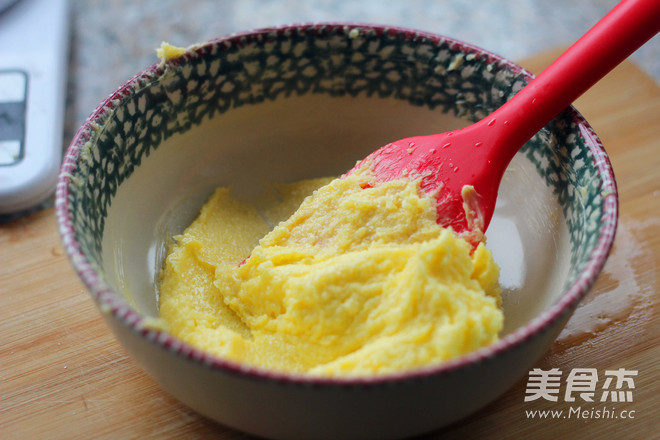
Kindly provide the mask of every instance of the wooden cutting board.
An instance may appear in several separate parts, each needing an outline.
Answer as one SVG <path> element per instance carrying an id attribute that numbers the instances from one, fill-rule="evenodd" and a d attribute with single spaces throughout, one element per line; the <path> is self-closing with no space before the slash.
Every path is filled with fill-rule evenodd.
<path id="1" fill-rule="evenodd" d="M 525 403 L 527 378 L 523 378 L 498 400 L 468 418 L 428 438 L 641 439 L 658 438 L 660 414 L 660 274 L 660 87 L 631 63 L 623 63 L 575 104 L 600 135 L 612 160 L 620 191 L 620 225 L 613 252 L 598 282 L 546 356 L 535 366 L 543 370 L 560 369 L 564 375 L 556 403 L 542 398 Z M 245 436 L 201 417 L 165 393 L 129 359 L 107 328 L 67 261 L 59 241 L 52 208 L 0 226 L 0 439 L 145 438 L 246 438 Z M 599 375 L 594 403 L 587 403 L 575 392 L 576 401 L 567 402 L 565 379 L 577 368 L 585 368 Z M 632 402 L 601 402 L 608 370 L 637 371 L 633 378 Z M 520 64 L 537 73 L 559 54 L 559 50 L 526 60 Z M 555 411 L 556 419 L 551 414 L 538 411 Z"/>

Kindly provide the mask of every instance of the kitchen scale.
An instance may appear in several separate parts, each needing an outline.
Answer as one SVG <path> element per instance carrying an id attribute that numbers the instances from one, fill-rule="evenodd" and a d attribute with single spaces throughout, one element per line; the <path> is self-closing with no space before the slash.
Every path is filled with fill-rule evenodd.
<path id="1" fill-rule="evenodd" d="M 25 210 L 44 202 L 54 191 L 63 153 L 63 123 L 64 119 L 69 36 L 69 16 L 67 0 L 0 0 L 0 214 L 9 214 Z"/>

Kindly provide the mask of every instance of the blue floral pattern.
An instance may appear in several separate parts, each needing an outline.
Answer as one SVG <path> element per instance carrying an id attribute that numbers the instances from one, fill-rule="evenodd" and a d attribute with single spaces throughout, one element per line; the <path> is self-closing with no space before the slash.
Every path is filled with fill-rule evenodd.
<path id="1" fill-rule="evenodd" d="M 153 66 L 130 81 L 102 104 L 75 139 L 71 147 L 77 159 L 68 181 L 69 214 L 80 250 L 94 266 L 101 267 L 101 244 L 105 219 L 118 187 L 164 140 L 238 106 L 252 105 L 286 96 L 314 93 L 335 96 L 364 96 L 376 98 L 395 98 L 471 120 L 481 119 L 514 95 L 531 78 L 528 73 L 507 61 L 450 39 L 402 30 L 340 25 L 319 25 L 285 28 L 233 36 L 190 48 L 183 56 Z M 567 222 L 571 240 L 571 269 L 566 284 L 573 283 L 583 269 L 599 239 L 604 203 L 604 192 L 611 191 L 614 182 L 605 182 L 599 177 L 598 162 L 585 143 L 585 137 L 596 135 L 581 128 L 582 122 L 575 112 L 565 111 L 527 143 L 522 150 L 557 196 Z"/>

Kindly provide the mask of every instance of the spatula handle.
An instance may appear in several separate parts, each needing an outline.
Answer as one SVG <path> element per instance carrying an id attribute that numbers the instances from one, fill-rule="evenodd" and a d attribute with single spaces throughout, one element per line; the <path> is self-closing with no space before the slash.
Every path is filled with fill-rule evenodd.
<path id="1" fill-rule="evenodd" d="M 521 146 L 552 119 L 604 76 L 660 31 L 660 0 L 623 0 L 557 59 L 507 103 L 490 116 L 500 121 L 508 121 L 510 127 L 516 127 L 507 134 L 511 149 L 511 158 Z"/>

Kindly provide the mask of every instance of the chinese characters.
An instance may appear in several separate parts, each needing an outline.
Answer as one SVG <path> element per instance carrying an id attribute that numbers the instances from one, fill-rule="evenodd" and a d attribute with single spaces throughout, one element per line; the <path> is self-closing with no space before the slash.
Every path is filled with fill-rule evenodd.
<path id="1" fill-rule="evenodd" d="M 629 370 L 622 368 L 615 370 L 605 370 L 603 381 L 599 375 L 596 368 L 573 368 L 566 377 L 563 400 L 567 402 L 575 402 L 577 398 L 587 402 L 593 402 L 597 400 L 601 402 L 633 402 L 634 379 L 638 374 L 638 370 Z M 557 402 L 561 394 L 561 388 L 563 372 L 557 368 L 546 370 L 535 368 L 529 372 L 524 402 L 528 402 L 540 399 Z M 598 386 L 602 382 L 602 387 Z"/>

